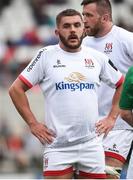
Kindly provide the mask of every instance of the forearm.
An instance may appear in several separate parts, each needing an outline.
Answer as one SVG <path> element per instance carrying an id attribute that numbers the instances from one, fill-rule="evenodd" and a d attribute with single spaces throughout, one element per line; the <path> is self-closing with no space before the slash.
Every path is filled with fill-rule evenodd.
<path id="1" fill-rule="evenodd" d="M 108 117 L 110 117 L 113 121 L 114 119 L 114 123 L 115 122 L 120 113 L 120 110 L 118 105 L 116 104 L 112 104 L 112 107 L 108 115 Z"/>
<path id="2" fill-rule="evenodd" d="M 101 135 L 103 132 L 105 135 L 105 137 L 108 133 L 114 126 L 117 118 L 120 113 L 119 102 L 121 91 L 122 87 L 120 85 L 116 90 L 116 91 L 113 97 L 112 103 L 112 107 L 108 115 L 104 119 L 100 119 L 96 124 L 96 133 L 97 131 L 98 135 Z"/>
<path id="3" fill-rule="evenodd" d="M 110 112 L 108 116 L 112 118 L 112 120 L 113 118 L 115 122 L 117 118 L 120 113 L 119 102 L 120 97 L 122 88 L 122 86 L 121 86 L 117 88 L 113 97 L 112 104 L 112 106 Z"/>

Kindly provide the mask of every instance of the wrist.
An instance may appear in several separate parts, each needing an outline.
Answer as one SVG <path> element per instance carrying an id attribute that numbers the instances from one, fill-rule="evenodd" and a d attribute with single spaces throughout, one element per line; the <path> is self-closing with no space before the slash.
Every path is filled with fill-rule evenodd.
<path id="1" fill-rule="evenodd" d="M 108 118 L 115 122 L 118 116 L 118 114 L 116 115 L 109 115 L 109 117 Z"/>
<path id="2" fill-rule="evenodd" d="M 29 121 L 28 124 L 29 127 L 35 126 L 37 123 L 37 121 L 35 120 L 31 120 L 33 121 Z"/>

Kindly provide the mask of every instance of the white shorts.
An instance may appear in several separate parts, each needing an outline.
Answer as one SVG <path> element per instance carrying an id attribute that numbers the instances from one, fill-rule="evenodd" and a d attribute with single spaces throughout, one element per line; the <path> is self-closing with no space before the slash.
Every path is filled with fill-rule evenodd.
<path id="1" fill-rule="evenodd" d="M 130 159 L 128 168 L 127 173 L 127 177 L 125 178 L 129 179 L 133 179 L 133 149 L 132 151 L 131 158 Z"/>
<path id="2" fill-rule="evenodd" d="M 82 176 L 84 176 L 90 178 L 106 178 L 105 171 L 105 159 L 104 150 L 100 139 L 96 138 L 93 138 L 92 140 L 76 145 L 71 146 L 63 148 L 49 149 L 45 150 L 44 154 L 43 167 L 43 175 L 46 176 L 59 176 L 64 175 L 71 172 L 74 172 Z"/>
<path id="3" fill-rule="evenodd" d="M 128 154 L 131 147 L 131 145 L 133 138 L 133 131 L 131 130 L 114 130 L 110 131 L 108 135 L 106 136 L 108 137 L 103 138 L 103 144 L 106 158 L 107 157 L 111 157 L 115 159 L 117 159 L 124 163 L 126 159 Z"/>

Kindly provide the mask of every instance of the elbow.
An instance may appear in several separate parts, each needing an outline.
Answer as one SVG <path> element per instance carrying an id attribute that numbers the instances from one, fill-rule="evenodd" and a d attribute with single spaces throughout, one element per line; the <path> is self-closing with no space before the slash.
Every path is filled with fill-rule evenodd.
<path id="1" fill-rule="evenodd" d="M 19 82 L 18 80 L 15 80 L 11 86 L 9 87 L 8 92 L 10 97 L 12 98 L 18 94 L 21 88 L 20 89 L 21 85 L 20 87 Z"/>
<path id="2" fill-rule="evenodd" d="M 121 112 L 121 116 L 124 121 L 126 121 L 129 125 L 133 127 L 133 115 L 132 110 L 122 110 Z"/>
<path id="3" fill-rule="evenodd" d="M 16 100 L 16 101 L 26 93 L 24 92 L 28 90 L 28 87 L 22 83 L 19 79 L 16 79 L 11 86 L 10 86 L 8 90 L 9 96 L 10 96 L 12 100 Z"/>
<path id="4" fill-rule="evenodd" d="M 9 87 L 9 88 L 8 92 L 10 97 L 12 97 L 15 90 L 15 88 L 13 84 Z"/>
<path id="5" fill-rule="evenodd" d="M 125 113 L 121 113 L 121 118 L 126 121 L 128 119 L 128 115 Z"/>
<path id="6" fill-rule="evenodd" d="M 131 111 L 129 110 L 121 110 L 121 118 L 127 122 L 129 121 L 130 118 L 131 120 Z"/>
<path id="7" fill-rule="evenodd" d="M 12 85 L 11 85 L 8 90 L 9 96 L 11 96 L 13 89 Z"/>
<path id="8" fill-rule="evenodd" d="M 8 91 L 9 95 L 11 98 L 15 95 L 19 93 L 20 90 L 21 92 L 22 87 L 20 82 L 19 79 L 16 79 L 13 83 L 9 88 Z"/>

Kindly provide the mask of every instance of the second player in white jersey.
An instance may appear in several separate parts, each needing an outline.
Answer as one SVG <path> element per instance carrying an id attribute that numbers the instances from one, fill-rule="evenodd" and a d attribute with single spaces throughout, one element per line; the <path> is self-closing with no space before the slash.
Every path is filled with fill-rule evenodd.
<path id="1" fill-rule="evenodd" d="M 130 32 L 113 24 L 112 15 L 112 9 L 110 0 L 83 0 L 81 4 L 83 7 L 83 14 L 84 18 L 85 32 L 87 36 L 84 38 L 83 42 L 86 46 L 94 48 L 106 54 L 111 60 L 116 67 L 125 75 L 129 67 L 133 65 L 133 33 Z M 112 179 L 119 178 L 119 174 L 116 169 L 121 169 L 127 157 L 131 144 L 133 137 L 133 131 L 132 127 L 122 120 L 119 115 L 119 111 L 114 108 L 110 117 L 108 117 L 108 113 L 112 107 L 112 98 L 115 92 L 109 87 L 105 85 L 107 84 L 102 83 L 99 89 L 99 121 L 96 125 L 97 131 L 101 134 L 105 134 L 103 140 L 103 144 L 105 152 L 106 158 L 106 165 L 110 166 L 112 172 L 108 171 L 109 177 L 107 178 Z M 128 135 L 128 140 L 126 139 Z"/>
<path id="2" fill-rule="evenodd" d="M 120 71 L 125 75 L 128 70 L 129 67 L 133 65 L 133 33 L 130 32 L 119 27 L 115 25 L 114 25 L 109 33 L 102 37 L 96 38 L 92 36 L 86 36 L 83 41 L 84 45 L 94 48 L 106 54 Z M 112 102 L 112 98 L 114 93 L 114 90 L 109 87 L 104 83 L 103 82 L 99 89 L 99 115 L 100 115 L 99 119 L 101 119 L 106 116 L 110 110 Z M 119 116 L 114 128 L 117 129 L 133 129 L 131 126 L 130 126 L 124 121 Z M 104 93 L 104 99 L 103 96 L 103 91 Z M 106 88 L 106 92 L 105 90 Z"/>

